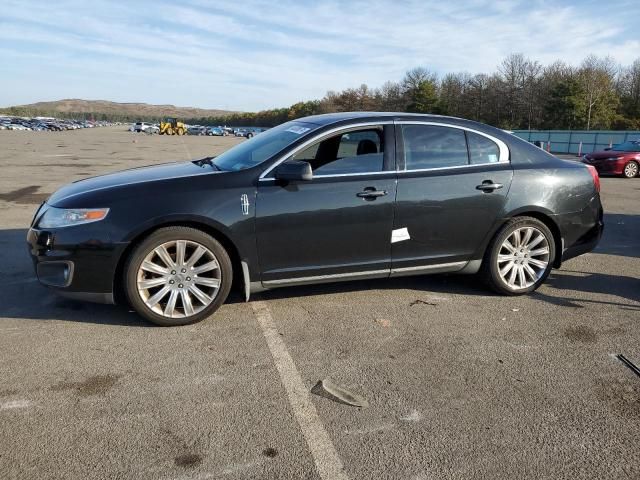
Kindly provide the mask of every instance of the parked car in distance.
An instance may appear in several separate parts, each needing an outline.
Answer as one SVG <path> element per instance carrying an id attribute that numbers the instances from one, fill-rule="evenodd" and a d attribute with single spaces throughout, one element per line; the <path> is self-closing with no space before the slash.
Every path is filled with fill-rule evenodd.
<path id="1" fill-rule="evenodd" d="M 3 116 L 0 119 L 0 129 L 7 130 L 16 130 L 40 132 L 51 131 L 60 131 L 77 130 L 87 128 L 93 128 L 98 126 L 113 125 L 114 123 L 102 121 L 97 122 L 89 120 L 63 119 L 59 119 L 51 117 L 41 117 L 43 116 L 31 117 Z M 135 124 L 130 128 L 133 130 Z"/>
<path id="2" fill-rule="evenodd" d="M 136 122 L 133 126 L 133 131 L 137 133 L 144 132 L 145 130 L 151 126 L 151 125 L 145 122 Z"/>
<path id="3" fill-rule="evenodd" d="M 158 134 L 160 133 L 160 129 L 158 125 L 150 125 L 145 129 L 145 133 L 150 134 Z"/>
<path id="4" fill-rule="evenodd" d="M 30 128 L 18 123 L 14 123 L 7 125 L 7 127 L 8 130 L 13 130 L 26 131 L 31 130 Z"/>
<path id="5" fill-rule="evenodd" d="M 206 130 L 206 135 L 211 136 L 224 136 L 225 134 L 224 130 L 218 127 L 211 127 Z"/>
<path id="6" fill-rule="evenodd" d="M 190 135 L 205 135 L 206 133 L 206 127 L 198 125 L 193 125 L 195 126 L 189 126 L 186 132 Z"/>
<path id="7" fill-rule="evenodd" d="M 128 302 L 141 316 L 159 325 L 182 325 L 200 321 L 212 314 L 225 300 L 236 277 L 246 299 L 261 290 L 294 285 L 445 272 L 477 274 L 495 291 L 509 296 L 533 292 L 561 262 L 594 249 L 604 228 L 598 174 L 592 166 L 557 158 L 504 131 L 472 121 L 442 116 L 360 112 L 309 116 L 277 126 L 214 157 L 128 170 L 73 182 L 54 193 L 37 209 L 26 238 L 39 281 L 69 297 L 104 302 Z"/>
<path id="8" fill-rule="evenodd" d="M 583 163 L 594 166 L 600 175 L 614 175 L 623 176 L 627 178 L 633 178 L 638 176 L 640 171 L 640 140 L 634 140 L 625 142 L 600 151 L 594 152 L 583 156 Z"/>

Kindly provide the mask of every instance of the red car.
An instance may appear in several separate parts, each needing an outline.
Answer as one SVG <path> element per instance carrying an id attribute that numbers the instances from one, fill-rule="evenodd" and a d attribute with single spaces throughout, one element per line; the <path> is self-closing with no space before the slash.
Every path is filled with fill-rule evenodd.
<path id="1" fill-rule="evenodd" d="M 622 175 L 627 178 L 633 178 L 637 176 L 640 170 L 640 140 L 634 140 L 625 142 L 606 149 L 602 151 L 594 152 L 583 156 L 582 162 L 594 166 L 600 175 Z"/>

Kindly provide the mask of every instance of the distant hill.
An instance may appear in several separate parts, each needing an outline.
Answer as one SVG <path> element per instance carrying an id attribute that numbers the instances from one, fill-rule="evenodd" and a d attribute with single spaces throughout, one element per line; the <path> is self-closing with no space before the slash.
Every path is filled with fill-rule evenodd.
<path id="1" fill-rule="evenodd" d="M 70 116 L 81 113 L 84 118 L 90 114 L 102 117 L 117 118 L 115 117 L 130 118 L 138 117 L 143 118 L 152 118 L 175 117 L 182 119 L 209 117 L 220 117 L 232 114 L 237 112 L 215 109 L 205 109 L 190 107 L 179 107 L 172 105 L 154 105 L 143 103 L 122 103 L 100 100 L 64 99 L 63 100 L 43 102 L 4 108 L 0 108 L 1 111 L 17 114 L 32 115 Z"/>

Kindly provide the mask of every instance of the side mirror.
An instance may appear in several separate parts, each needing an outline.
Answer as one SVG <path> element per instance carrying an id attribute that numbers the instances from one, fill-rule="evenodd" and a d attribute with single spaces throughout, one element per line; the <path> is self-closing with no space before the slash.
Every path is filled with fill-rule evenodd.
<path id="1" fill-rule="evenodd" d="M 278 166 L 275 171 L 275 178 L 279 180 L 290 181 L 307 181 L 312 180 L 313 177 L 311 165 L 306 161 L 289 160 Z"/>

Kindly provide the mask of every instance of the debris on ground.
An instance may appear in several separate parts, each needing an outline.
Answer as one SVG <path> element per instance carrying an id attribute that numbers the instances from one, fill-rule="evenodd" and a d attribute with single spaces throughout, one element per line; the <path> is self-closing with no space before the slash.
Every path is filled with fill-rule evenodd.
<path id="1" fill-rule="evenodd" d="M 416 299 L 415 301 L 411 302 L 409 306 L 422 305 L 424 305 L 437 306 L 438 304 L 434 302 L 422 300 L 420 299 Z"/>
<path id="2" fill-rule="evenodd" d="M 619 354 L 615 356 L 620 361 L 637 375 L 640 376 L 640 368 L 639 368 L 622 354 Z"/>
<path id="3" fill-rule="evenodd" d="M 376 323 L 377 323 L 383 327 L 390 327 L 391 323 L 388 319 L 376 319 Z"/>
<path id="4" fill-rule="evenodd" d="M 361 396 L 351 392 L 345 388 L 336 384 L 328 378 L 320 381 L 311 389 L 311 392 L 319 396 L 335 401 L 335 402 L 362 408 L 367 408 L 369 404 L 365 398 Z"/>
<path id="5" fill-rule="evenodd" d="M 409 413 L 400 417 L 400 420 L 406 422 L 417 422 L 422 421 L 423 417 L 422 413 L 415 409 L 414 409 Z"/>

